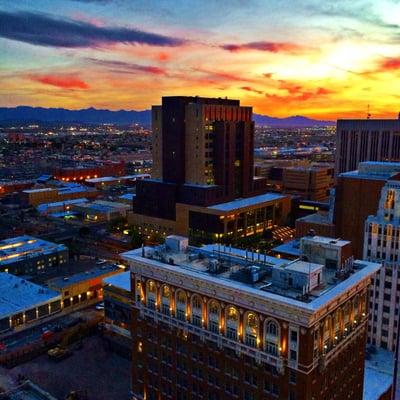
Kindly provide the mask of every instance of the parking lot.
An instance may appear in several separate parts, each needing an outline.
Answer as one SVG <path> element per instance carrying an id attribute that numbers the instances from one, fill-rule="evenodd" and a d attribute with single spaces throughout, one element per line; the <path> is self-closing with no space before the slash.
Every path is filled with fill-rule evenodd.
<path id="1" fill-rule="evenodd" d="M 87 394 L 87 400 L 128 400 L 130 388 L 130 361 L 121 357 L 108 349 L 101 337 L 96 335 L 83 340 L 83 346 L 79 349 L 73 346 L 73 352 L 71 356 L 65 359 L 57 361 L 51 360 L 46 354 L 26 363 L 13 368 L 9 370 L 1 369 L 0 374 L 16 380 L 18 376 L 22 375 L 37 384 L 60 400 L 64 400 L 71 391 L 80 391 Z"/>

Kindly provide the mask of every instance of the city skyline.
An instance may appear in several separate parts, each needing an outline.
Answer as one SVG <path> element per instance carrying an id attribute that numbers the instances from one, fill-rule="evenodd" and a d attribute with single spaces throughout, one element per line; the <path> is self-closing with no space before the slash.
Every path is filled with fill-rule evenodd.
<path id="1" fill-rule="evenodd" d="M 13 2 L 5 0 L 0 8 L 0 48 L 3 54 L 0 71 L 2 83 L 0 106 L 24 105 L 78 109 L 88 107 L 116 109 L 147 109 L 163 95 L 184 95 L 196 93 L 201 96 L 240 98 L 243 105 L 253 105 L 255 112 L 278 117 L 300 114 L 313 118 L 334 120 L 339 117 L 366 117 L 368 104 L 373 117 L 393 118 L 397 116 L 399 96 L 394 89 L 393 83 L 400 71 L 400 54 L 398 48 L 398 23 L 396 19 L 400 12 L 400 5 L 388 0 L 373 3 L 369 1 L 341 2 L 322 5 L 315 1 L 292 1 L 290 8 L 284 2 L 234 1 L 227 10 L 221 1 L 216 0 L 202 5 L 191 3 L 166 1 L 134 4 L 123 0 L 106 0 L 36 1 L 34 5 L 27 1 Z"/>

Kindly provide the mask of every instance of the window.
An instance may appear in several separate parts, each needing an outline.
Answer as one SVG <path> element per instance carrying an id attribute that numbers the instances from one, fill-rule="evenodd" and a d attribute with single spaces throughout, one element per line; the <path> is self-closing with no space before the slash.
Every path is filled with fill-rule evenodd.
<path id="1" fill-rule="evenodd" d="M 195 294 L 192 298 L 192 315 L 191 313 L 192 324 L 201 327 L 202 325 L 202 300 L 200 296 L 196 295 Z"/>
<path id="2" fill-rule="evenodd" d="M 279 327 L 277 322 L 273 320 L 270 319 L 265 321 L 265 351 L 270 354 L 273 355 L 277 356 L 278 355 L 280 338 L 279 337 Z"/>
<path id="3" fill-rule="evenodd" d="M 179 320 L 186 321 L 187 311 L 187 298 L 186 294 L 182 290 L 178 290 L 176 296 L 176 316 Z"/>
<path id="4" fill-rule="evenodd" d="M 219 304 L 215 301 L 211 301 L 209 304 L 208 311 L 208 329 L 211 331 L 215 333 L 219 333 L 220 329 L 220 308 Z"/>
<path id="5" fill-rule="evenodd" d="M 154 281 L 151 280 L 147 282 L 147 306 L 152 309 L 154 309 L 156 308 L 156 304 L 157 290 L 156 285 Z"/>
<path id="6" fill-rule="evenodd" d="M 162 313 L 166 315 L 170 315 L 170 289 L 167 285 L 163 285 L 161 293 L 162 294 L 161 299 L 161 309 Z"/>
<path id="7" fill-rule="evenodd" d="M 226 336 L 230 339 L 236 340 L 238 339 L 239 317 L 238 311 L 233 307 L 231 306 L 227 308 L 226 315 Z"/>
<path id="8" fill-rule="evenodd" d="M 246 345 L 253 347 L 257 347 L 258 331 L 258 317 L 253 313 L 248 313 L 246 317 L 246 322 L 245 341 Z"/>

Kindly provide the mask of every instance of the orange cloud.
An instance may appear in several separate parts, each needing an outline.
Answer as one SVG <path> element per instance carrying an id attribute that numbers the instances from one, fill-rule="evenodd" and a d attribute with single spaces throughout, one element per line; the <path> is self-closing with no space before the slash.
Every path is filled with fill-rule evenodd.
<path id="1" fill-rule="evenodd" d="M 250 86 L 243 86 L 239 89 L 245 90 L 243 91 L 253 92 L 259 94 L 263 94 L 263 91 L 256 89 Z"/>
<path id="2" fill-rule="evenodd" d="M 388 58 L 386 59 L 380 63 L 379 68 L 380 66 L 380 70 L 387 71 L 389 71 L 400 70 L 400 58 Z"/>
<path id="3" fill-rule="evenodd" d="M 56 75 L 50 74 L 42 75 L 32 74 L 28 77 L 34 81 L 64 89 L 89 89 L 89 85 L 75 75 L 66 74 L 62 75 Z"/>
<path id="4" fill-rule="evenodd" d="M 329 95 L 335 93 L 335 91 L 327 88 L 319 87 L 312 89 L 308 89 L 298 84 L 293 83 L 282 80 L 278 80 L 279 84 L 278 88 L 287 92 L 288 93 L 283 95 L 277 94 L 270 94 L 266 93 L 266 97 L 271 100 L 278 102 L 305 101 Z"/>

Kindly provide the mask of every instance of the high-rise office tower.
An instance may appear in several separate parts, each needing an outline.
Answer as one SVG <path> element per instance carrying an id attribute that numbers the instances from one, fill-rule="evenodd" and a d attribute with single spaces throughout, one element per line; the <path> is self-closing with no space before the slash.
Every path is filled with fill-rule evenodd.
<path id="1" fill-rule="evenodd" d="M 275 194 L 266 194 L 266 178 L 255 178 L 253 157 L 254 143 L 254 125 L 251 107 L 243 107 L 238 100 L 191 97 L 162 97 L 162 106 L 154 106 L 152 110 L 153 144 L 153 162 L 152 179 L 138 182 L 134 204 L 134 213 L 131 222 L 145 233 L 149 234 L 155 231 L 162 234 L 175 233 L 186 235 L 196 235 L 209 240 L 216 235 L 226 237 L 245 236 L 279 222 L 288 213 L 289 197 Z"/>
<path id="2" fill-rule="evenodd" d="M 357 169 L 359 162 L 366 161 L 400 161 L 400 119 L 375 119 L 353 120 L 337 120 L 336 147 L 336 158 L 335 173 L 337 175 L 343 172 L 352 171 Z"/>
<path id="3" fill-rule="evenodd" d="M 364 259 L 375 262 L 383 262 L 383 267 L 376 276 L 370 290 L 370 302 L 369 341 L 373 344 L 394 351 L 396 344 L 399 323 L 400 291 L 400 172 L 389 178 L 382 189 L 377 213 L 368 217 L 365 223 L 364 248 Z"/>
<path id="4" fill-rule="evenodd" d="M 251 107 L 243 107 L 238 100 L 204 98 L 192 97 L 163 97 L 161 106 L 153 106 L 152 111 L 154 158 L 152 177 L 169 183 L 205 186 L 202 190 L 212 194 L 210 200 L 217 198 L 217 192 L 220 191 L 220 198 L 229 199 L 244 197 L 252 193 L 254 184 L 253 146 L 254 136 L 254 125 Z"/>
<path id="5" fill-rule="evenodd" d="M 368 318 L 368 288 L 371 278 L 380 268 L 380 264 L 353 260 L 350 242 L 321 237 L 306 237 L 301 240 L 302 258 L 291 261 L 250 252 L 216 244 L 200 247 L 188 246 L 187 238 L 168 236 L 164 245 L 133 250 L 121 255 L 131 267 L 131 284 L 133 300 L 132 325 L 133 350 L 132 379 L 133 399 L 209 400 L 254 399 L 362 399 L 366 334 Z"/>

